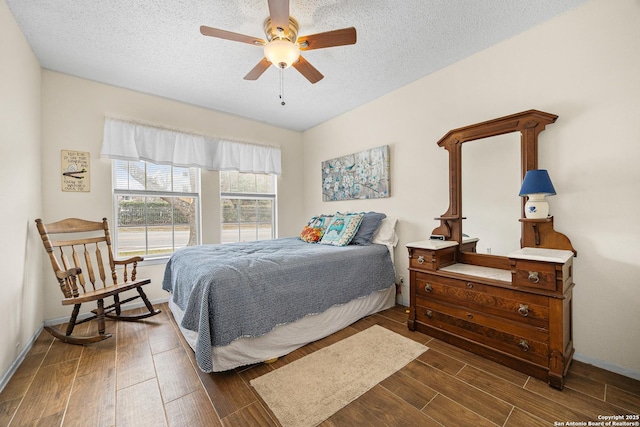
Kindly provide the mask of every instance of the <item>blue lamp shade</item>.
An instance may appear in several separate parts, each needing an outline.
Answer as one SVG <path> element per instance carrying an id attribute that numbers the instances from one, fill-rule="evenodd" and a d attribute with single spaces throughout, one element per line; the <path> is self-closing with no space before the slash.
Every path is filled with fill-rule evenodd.
<path id="1" fill-rule="evenodd" d="M 555 195 L 556 193 L 547 171 L 543 169 L 538 169 L 536 170 L 531 170 L 527 171 L 520 191 L 519 196 L 525 196 L 533 194 Z"/>
<path id="2" fill-rule="evenodd" d="M 547 170 L 528 170 L 523 181 L 519 196 L 528 196 L 528 199 L 524 206 L 525 217 L 529 219 L 542 219 L 547 218 L 549 211 L 549 206 L 544 197 L 548 195 L 555 195 L 556 193 L 549 176 Z"/>

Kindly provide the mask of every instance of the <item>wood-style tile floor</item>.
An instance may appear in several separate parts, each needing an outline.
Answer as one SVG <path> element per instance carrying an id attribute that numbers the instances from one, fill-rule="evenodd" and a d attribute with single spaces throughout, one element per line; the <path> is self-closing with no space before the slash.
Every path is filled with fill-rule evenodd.
<path id="1" fill-rule="evenodd" d="M 262 364 L 224 373 L 206 374 L 196 369 L 193 353 L 179 333 L 166 303 L 160 315 L 135 323 L 107 321 L 107 326 L 113 337 L 99 343 L 83 346 L 63 344 L 43 331 L 27 357 L 0 395 L 0 426 L 215 426 L 279 426 L 278 421 L 248 384 L 251 379 L 376 324 L 427 345 L 431 349 L 324 422 L 323 426 L 558 426 L 562 423 L 598 421 L 600 416 L 619 415 L 636 415 L 640 413 L 640 382 L 575 361 L 571 365 L 565 389 L 561 392 L 550 388 L 547 384 L 456 348 L 423 334 L 407 331 L 405 308 L 399 306 L 364 319 L 320 341 L 308 345 L 269 365 Z M 91 328 L 91 322 L 80 326 Z"/>

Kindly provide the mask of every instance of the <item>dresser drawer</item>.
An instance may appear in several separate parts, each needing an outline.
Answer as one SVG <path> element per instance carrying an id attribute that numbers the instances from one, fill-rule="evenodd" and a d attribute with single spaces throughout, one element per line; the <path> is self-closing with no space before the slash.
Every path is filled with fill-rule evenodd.
<path id="1" fill-rule="evenodd" d="M 410 248 L 409 268 L 412 269 L 426 271 L 432 271 L 455 263 L 455 247 L 438 250 L 434 250 L 415 248 Z"/>
<path id="2" fill-rule="evenodd" d="M 434 304 L 430 302 L 419 301 L 416 310 L 416 317 L 417 321 L 455 335 L 460 336 L 543 366 L 548 364 L 548 335 L 533 328 L 528 328 L 524 325 L 511 324 L 507 325 L 503 323 L 500 328 L 486 325 L 500 321 L 475 312 L 462 310 L 442 304 Z"/>
<path id="3" fill-rule="evenodd" d="M 416 273 L 415 279 L 416 296 L 461 306 L 477 311 L 523 323 L 548 330 L 549 312 L 548 306 L 549 302 L 548 297 L 530 294 L 474 282 L 454 279 L 426 273 Z"/>
<path id="4" fill-rule="evenodd" d="M 554 264 L 525 260 L 517 260 L 515 263 L 515 270 L 513 280 L 515 286 L 527 287 L 547 290 L 556 291 L 557 282 L 556 281 L 556 270 Z"/>
<path id="5" fill-rule="evenodd" d="M 468 307 L 455 305 L 446 302 L 417 298 L 417 306 L 432 309 L 450 316 L 477 324 L 517 335 L 527 339 L 544 342 L 548 341 L 548 330 L 520 322 L 507 319 L 503 317 L 488 314 L 484 311 L 473 310 Z"/>

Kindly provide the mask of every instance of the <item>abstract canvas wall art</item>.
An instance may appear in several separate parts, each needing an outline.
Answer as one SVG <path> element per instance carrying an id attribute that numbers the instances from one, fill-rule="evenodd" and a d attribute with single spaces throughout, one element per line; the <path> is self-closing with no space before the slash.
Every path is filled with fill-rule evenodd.
<path id="1" fill-rule="evenodd" d="M 323 201 L 332 201 L 358 199 L 384 198 L 389 197 L 389 146 L 387 145 L 332 159 L 322 162 L 322 187 Z"/>

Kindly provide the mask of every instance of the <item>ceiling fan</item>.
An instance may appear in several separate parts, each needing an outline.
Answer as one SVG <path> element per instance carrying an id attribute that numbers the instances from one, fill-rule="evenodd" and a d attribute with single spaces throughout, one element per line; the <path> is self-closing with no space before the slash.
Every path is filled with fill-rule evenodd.
<path id="1" fill-rule="evenodd" d="M 356 43 L 356 29 L 352 27 L 304 36 L 298 37 L 299 23 L 289 15 L 289 0 L 268 0 L 269 16 L 264 22 L 264 29 L 267 41 L 263 39 L 205 26 L 201 26 L 200 31 L 203 35 L 241 42 L 264 47 L 264 57 L 243 79 L 248 80 L 257 80 L 272 64 L 280 69 L 284 69 L 292 66 L 302 74 L 307 80 L 313 84 L 321 80 L 324 76 L 299 53 L 302 51 L 354 44 Z"/>

